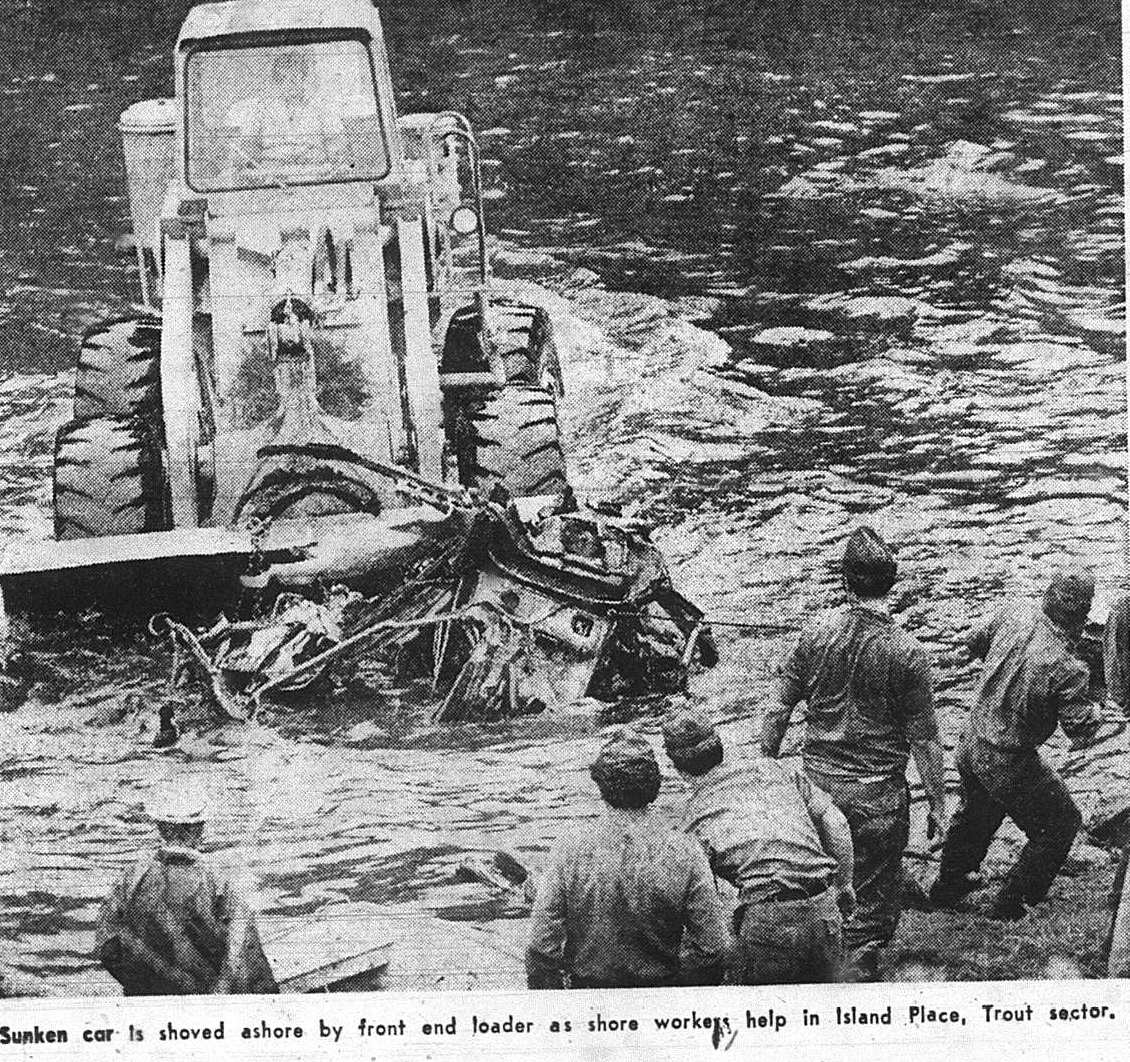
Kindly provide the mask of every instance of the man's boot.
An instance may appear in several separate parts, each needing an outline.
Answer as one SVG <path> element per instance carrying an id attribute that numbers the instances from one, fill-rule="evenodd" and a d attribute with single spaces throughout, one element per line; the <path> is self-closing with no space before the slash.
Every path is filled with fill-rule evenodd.
<path id="1" fill-rule="evenodd" d="M 929 891 L 929 899 L 937 907 L 956 909 L 961 909 L 961 902 L 963 898 L 983 884 L 983 878 L 977 872 L 969 872 L 956 877 L 952 877 L 939 875 Z"/>
<path id="2" fill-rule="evenodd" d="M 990 918 L 1007 921 L 1014 921 L 1020 919 L 1028 912 L 1020 891 L 1007 879 L 998 892 L 987 913 Z"/>

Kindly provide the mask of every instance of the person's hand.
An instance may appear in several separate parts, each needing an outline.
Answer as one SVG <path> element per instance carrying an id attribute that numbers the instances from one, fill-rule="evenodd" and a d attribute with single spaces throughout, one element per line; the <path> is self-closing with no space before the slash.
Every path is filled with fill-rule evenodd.
<path id="1" fill-rule="evenodd" d="M 852 885 L 850 884 L 838 888 L 837 904 L 845 921 L 850 919 L 856 908 L 857 902 L 855 891 Z"/>

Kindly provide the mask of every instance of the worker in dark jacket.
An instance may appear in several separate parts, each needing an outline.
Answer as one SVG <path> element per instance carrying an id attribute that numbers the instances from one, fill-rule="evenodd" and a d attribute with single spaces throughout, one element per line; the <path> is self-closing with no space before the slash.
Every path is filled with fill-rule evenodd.
<path id="1" fill-rule="evenodd" d="M 716 984 L 723 978 L 730 939 L 725 915 L 704 851 L 695 840 L 673 830 L 648 808 L 659 792 L 660 774 L 654 752 L 645 738 L 623 729 L 611 736 L 590 768 L 605 805 L 599 818 L 572 829 L 553 849 L 536 894 L 526 959 L 529 988 L 608 988 Z"/>
<path id="2" fill-rule="evenodd" d="M 683 710 L 670 715 L 663 725 L 664 743 L 670 760 L 690 786 L 691 793 L 682 821 L 683 828 L 703 845 L 715 875 L 738 889 L 738 905 L 732 921 L 738 938 L 730 981 L 740 984 L 784 984 L 828 982 L 840 979 L 842 955 L 842 919 L 854 909 L 853 873 L 854 861 L 850 829 L 841 811 L 797 768 L 769 759 L 733 762 L 725 755 L 721 739 L 708 717 L 697 710 Z"/>
<path id="3" fill-rule="evenodd" d="M 1015 919 L 1044 897 L 1068 854 L 1082 817 L 1063 781 L 1038 751 L 1060 724 L 1077 748 L 1091 743 L 1101 727 L 1101 717 L 1089 697 L 1089 669 L 1072 651 L 1091 608 L 1095 584 L 1092 573 L 1080 565 L 1059 572 L 1052 578 L 1041 607 L 1010 602 L 969 638 L 970 652 L 985 663 L 976 701 L 959 743 L 956 761 L 962 784 L 961 802 L 945 844 L 938 878 L 930 893 L 938 905 L 954 905 L 975 884 L 970 874 L 979 867 L 996 832 L 1006 816 L 1013 819 L 1029 840 L 1001 886 L 989 913 L 998 918 Z"/>
<path id="4" fill-rule="evenodd" d="M 850 824 L 855 855 L 854 884 L 858 905 L 844 932 L 849 980 L 877 979 L 880 950 L 894 934 L 903 906 L 901 864 L 909 834 L 909 801 L 905 770 L 912 754 L 929 802 L 930 832 L 940 838 L 946 824 L 943 757 L 933 703 L 930 659 L 922 644 L 896 624 L 885 601 L 896 580 L 897 568 L 892 551 L 877 533 L 865 526 L 850 534 L 840 567 L 848 606 L 822 615 L 807 624 L 782 670 L 776 703 L 765 713 L 761 738 L 763 754 L 777 756 L 794 707 L 805 701 L 804 770 L 812 783 L 828 794 Z"/>
<path id="5" fill-rule="evenodd" d="M 261 945 L 252 908 L 235 884 L 211 867 L 200 850 L 205 822 L 205 804 L 198 794 L 182 791 L 163 795 L 150 811 L 162 840 L 157 852 L 143 857 L 124 873 L 103 905 L 96 935 L 103 965 L 122 984 L 125 995 L 158 995 L 275 992 L 279 990 Z"/>

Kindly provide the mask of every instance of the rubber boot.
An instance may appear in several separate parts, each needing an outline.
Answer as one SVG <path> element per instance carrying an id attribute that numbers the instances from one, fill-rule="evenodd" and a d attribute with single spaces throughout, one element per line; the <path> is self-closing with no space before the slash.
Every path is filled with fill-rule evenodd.
<path id="1" fill-rule="evenodd" d="M 963 898 L 983 884 L 982 876 L 975 872 L 971 872 L 954 879 L 938 878 L 931 887 L 929 894 L 930 901 L 937 907 L 945 908 L 960 909 Z"/>
<path id="2" fill-rule="evenodd" d="M 987 913 L 990 918 L 1006 921 L 1014 921 L 1023 917 L 1028 912 L 1020 891 L 1007 880 L 996 895 Z"/>

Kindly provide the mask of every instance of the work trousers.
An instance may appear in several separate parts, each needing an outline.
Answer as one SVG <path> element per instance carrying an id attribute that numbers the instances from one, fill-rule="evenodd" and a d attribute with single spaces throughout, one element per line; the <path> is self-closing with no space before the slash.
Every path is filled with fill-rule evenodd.
<path id="1" fill-rule="evenodd" d="M 1107 976 L 1111 978 L 1130 978 L 1130 875 L 1127 871 L 1130 863 L 1130 849 L 1125 849 L 1122 854 L 1116 878 L 1113 898 L 1113 915 L 1107 951 L 1108 961 Z"/>
<path id="2" fill-rule="evenodd" d="M 781 902 L 768 901 L 754 902 L 740 907 L 735 917 L 737 940 L 729 981 L 736 984 L 755 985 L 824 983 L 838 980 L 842 962 L 842 919 L 833 888 L 814 897 Z"/>
<path id="3" fill-rule="evenodd" d="M 846 974 L 850 979 L 867 980 L 877 976 L 878 952 L 893 936 L 901 916 L 903 887 L 902 860 L 909 836 L 909 801 L 905 777 L 897 776 L 877 781 L 856 782 L 825 775 L 807 764 L 805 770 L 813 784 L 827 793 L 848 821 L 854 848 L 853 884 L 857 902 L 855 913 L 844 926 L 843 939 L 847 962 Z"/>
<path id="4" fill-rule="evenodd" d="M 981 865 L 995 834 L 1007 815 L 1021 828 L 1028 840 L 1020 856 L 1003 881 L 999 901 L 1009 905 L 1021 901 L 1031 905 L 1043 899 L 1067 856 L 1082 822 L 1080 812 L 1059 775 L 1051 768 L 1035 749 L 1002 750 L 976 737 L 965 736 L 959 745 L 956 760 L 961 782 L 961 803 L 951 822 L 939 872 L 939 885 L 956 882 Z"/>

